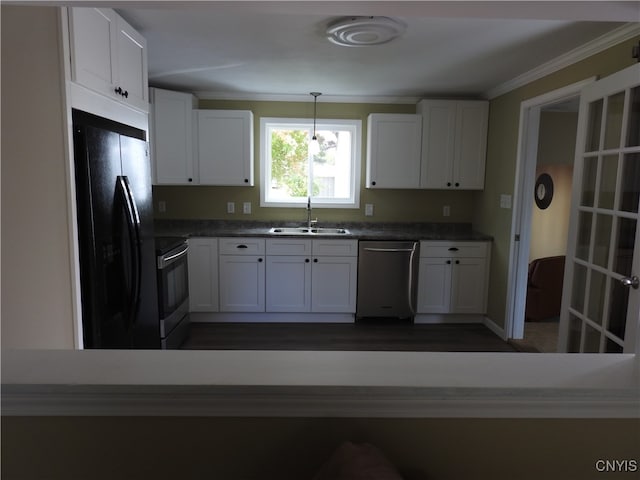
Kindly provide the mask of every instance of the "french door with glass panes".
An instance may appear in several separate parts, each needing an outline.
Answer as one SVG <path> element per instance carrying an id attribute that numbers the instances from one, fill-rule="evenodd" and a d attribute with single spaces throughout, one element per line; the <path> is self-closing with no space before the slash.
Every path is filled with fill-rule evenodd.
<path id="1" fill-rule="evenodd" d="M 640 217 L 638 212 L 640 193 L 640 63 L 589 85 L 582 91 L 578 124 L 571 218 L 562 306 L 559 344 L 562 351 L 593 353 L 601 352 L 632 353 L 637 350 L 640 315 L 640 293 L 638 276 L 640 276 Z"/>

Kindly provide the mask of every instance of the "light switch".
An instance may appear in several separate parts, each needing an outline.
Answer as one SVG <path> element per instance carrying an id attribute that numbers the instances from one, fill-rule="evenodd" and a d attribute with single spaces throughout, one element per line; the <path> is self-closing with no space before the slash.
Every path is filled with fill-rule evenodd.
<path id="1" fill-rule="evenodd" d="M 449 205 L 445 205 L 444 207 L 443 205 L 443 216 L 445 217 L 449 217 L 450 215 L 450 207 Z"/>
<path id="2" fill-rule="evenodd" d="M 162 213 L 166 212 L 166 201 L 162 200 L 161 199 L 158 203 L 158 209 L 159 213 Z"/>
<path id="3" fill-rule="evenodd" d="M 374 212 L 374 205 L 372 204 L 365 204 L 365 216 L 373 216 Z"/>
<path id="4" fill-rule="evenodd" d="M 251 214 L 252 206 L 251 207 L 251 202 L 244 202 L 243 205 L 243 214 Z"/>

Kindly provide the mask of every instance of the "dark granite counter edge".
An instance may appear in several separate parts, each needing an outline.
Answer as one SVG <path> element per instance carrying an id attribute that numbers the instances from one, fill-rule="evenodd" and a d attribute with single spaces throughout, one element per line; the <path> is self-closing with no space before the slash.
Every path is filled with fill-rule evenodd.
<path id="1" fill-rule="evenodd" d="M 350 231 L 350 235 L 315 235 L 303 238 L 334 238 L 364 240 L 418 240 L 493 241 L 492 237 L 473 230 L 470 223 L 408 223 L 400 222 L 380 223 L 358 222 L 333 222 L 320 225 L 322 227 L 346 228 Z M 156 236 L 208 237 L 253 237 L 257 236 L 275 238 L 290 237 L 302 238 L 300 235 L 270 234 L 269 230 L 273 227 L 292 227 L 303 226 L 299 223 L 278 221 L 269 222 L 259 221 L 194 220 L 155 220 L 154 224 Z"/>

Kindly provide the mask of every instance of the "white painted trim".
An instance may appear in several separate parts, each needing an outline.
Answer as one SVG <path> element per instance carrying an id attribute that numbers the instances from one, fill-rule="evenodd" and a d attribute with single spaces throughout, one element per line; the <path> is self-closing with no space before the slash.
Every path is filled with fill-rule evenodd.
<path id="1" fill-rule="evenodd" d="M 505 329 L 501 327 L 497 324 L 491 319 L 489 317 L 485 316 L 482 323 L 495 334 L 503 340 L 506 341 L 508 340 Z"/>
<path id="2" fill-rule="evenodd" d="M 438 314 L 440 313 L 431 314 L 419 313 L 414 316 L 414 323 L 419 324 L 450 324 L 473 323 L 483 323 L 483 315 L 479 314 Z"/>
<path id="3" fill-rule="evenodd" d="M 96 416 L 125 415 L 182 416 L 424 418 L 640 418 L 640 380 L 634 354 L 578 355 L 519 353 L 251 351 L 143 351 L 65 350 L 3 350 L 2 397 L 3 415 L 14 416 Z"/>
<path id="4" fill-rule="evenodd" d="M 629 23 L 623 26 L 566 53 L 527 72 L 485 92 L 484 96 L 489 99 L 495 98 L 515 89 L 551 74 L 634 37 L 640 34 L 640 23 Z"/>
<path id="5" fill-rule="evenodd" d="M 266 94 L 252 93 L 230 92 L 212 92 L 200 91 L 194 94 L 200 100 L 219 100 L 242 101 L 300 102 L 308 103 L 312 102 L 309 95 L 287 94 Z M 410 104 L 415 105 L 423 98 L 421 97 L 382 96 L 328 95 L 323 95 L 322 98 L 323 103 L 338 103 L 393 104 Z"/>
<path id="6" fill-rule="evenodd" d="M 510 240 L 509 265 L 507 285 L 506 316 L 504 329 L 506 338 L 521 339 L 524 334 L 524 320 L 530 239 L 531 215 L 531 203 L 524 200 L 533 198 L 533 191 L 537 158 L 538 134 L 541 108 L 545 106 L 580 94 L 583 88 L 596 81 L 596 77 L 591 77 L 527 100 L 521 102 L 516 167 Z M 516 234 L 521 239 L 515 242 Z"/>

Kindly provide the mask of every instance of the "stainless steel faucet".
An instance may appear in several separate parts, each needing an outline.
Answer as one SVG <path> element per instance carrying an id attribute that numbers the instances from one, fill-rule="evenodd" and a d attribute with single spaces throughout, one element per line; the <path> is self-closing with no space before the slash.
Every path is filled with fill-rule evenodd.
<path id="1" fill-rule="evenodd" d="M 317 224 L 317 218 L 313 220 L 311 218 L 312 209 L 311 204 L 311 199 L 309 195 L 307 205 L 307 228 L 311 229 L 311 228 Z"/>

